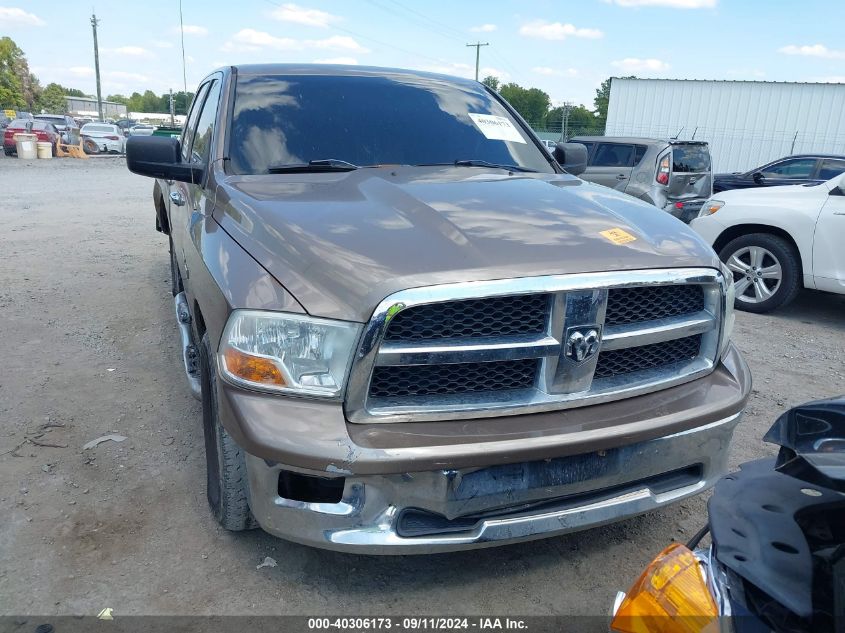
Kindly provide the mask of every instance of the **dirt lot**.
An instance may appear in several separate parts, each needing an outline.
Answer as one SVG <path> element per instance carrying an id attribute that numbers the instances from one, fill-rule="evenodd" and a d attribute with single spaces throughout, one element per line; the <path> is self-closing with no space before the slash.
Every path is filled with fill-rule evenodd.
<path id="1" fill-rule="evenodd" d="M 0 614 L 94 614 L 108 606 L 117 614 L 606 614 L 615 591 L 628 585 L 653 555 L 673 539 L 686 540 L 705 519 L 703 497 L 609 527 L 523 545 L 456 554 L 406 558 L 361 557 L 315 550 L 275 539 L 259 531 L 233 535 L 218 529 L 206 507 L 200 406 L 190 396 L 182 369 L 170 293 L 166 239 L 154 231 L 150 180 L 129 174 L 121 158 L 27 162 L 0 157 L 3 196 L 0 200 L 0 421 Z M 806 292 L 789 308 L 769 317 L 739 313 L 735 339 L 752 367 L 756 387 L 733 447 L 732 464 L 774 452 L 759 440 L 774 418 L 792 404 L 845 392 L 845 298 Z M 113 431 L 127 437 L 123 443 L 107 442 L 89 451 L 80 449 L 87 441 Z M 279 562 L 276 568 L 255 569 L 267 555 Z"/>

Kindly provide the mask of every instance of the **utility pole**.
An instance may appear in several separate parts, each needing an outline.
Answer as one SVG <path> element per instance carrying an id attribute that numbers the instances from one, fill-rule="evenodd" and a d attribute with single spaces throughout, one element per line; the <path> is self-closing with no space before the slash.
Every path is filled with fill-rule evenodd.
<path id="1" fill-rule="evenodd" d="M 171 127 L 175 127 L 175 113 L 173 93 L 172 88 L 169 91 L 169 109 L 170 113 Z"/>
<path id="2" fill-rule="evenodd" d="M 566 142 L 568 134 L 568 123 L 571 110 L 573 106 L 573 103 L 567 101 L 562 104 L 562 123 L 561 138 L 561 142 Z"/>
<path id="3" fill-rule="evenodd" d="M 479 41 L 475 43 L 466 44 L 467 47 L 476 47 L 476 55 L 475 76 L 475 80 L 478 81 L 479 77 L 480 48 L 483 46 L 489 46 L 489 43 L 482 43 Z"/>
<path id="4" fill-rule="evenodd" d="M 183 1 L 179 0 L 179 15 L 180 23 L 181 45 L 182 60 L 183 72 L 183 84 L 184 92 L 186 96 L 186 104 L 187 102 L 187 90 L 186 71 L 184 39 L 184 30 L 182 14 L 182 2 Z"/>
<path id="5" fill-rule="evenodd" d="M 91 22 L 93 34 L 95 65 L 96 85 L 98 112 L 99 120 L 103 121 L 103 112 L 101 88 L 98 48 L 97 29 L 99 21 L 96 17 L 96 15 L 92 13 Z"/>

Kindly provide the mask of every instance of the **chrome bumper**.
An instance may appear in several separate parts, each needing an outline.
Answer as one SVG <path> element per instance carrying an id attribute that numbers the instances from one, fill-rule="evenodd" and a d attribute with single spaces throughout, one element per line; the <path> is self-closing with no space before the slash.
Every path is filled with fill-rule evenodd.
<path id="1" fill-rule="evenodd" d="M 392 475 L 347 476 L 340 503 L 312 503 L 281 498 L 278 493 L 279 472 L 285 467 L 247 454 L 251 510 L 264 531 L 289 540 L 321 548 L 369 554 L 408 554 L 441 552 L 492 546 L 543 538 L 606 524 L 654 509 L 709 489 L 726 472 L 728 447 L 740 413 L 713 423 L 650 441 L 591 454 L 588 468 L 581 462 L 565 476 L 554 482 L 542 479 L 544 461 L 524 466 L 522 479 L 514 476 L 522 465 L 477 469 L 403 473 Z M 463 518 L 462 528 L 417 536 L 402 536 L 399 517 L 408 509 L 419 510 L 448 522 Z M 547 461 L 561 464 L 565 475 L 567 459 L 582 459 L 578 457 Z M 687 475 L 665 478 L 660 475 L 686 471 Z M 613 459 L 613 465 L 602 469 L 602 458 Z M 468 526 L 466 517 L 479 517 Z M 327 478 L 332 473 L 309 473 Z M 505 478 L 499 468 L 508 468 Z"/>

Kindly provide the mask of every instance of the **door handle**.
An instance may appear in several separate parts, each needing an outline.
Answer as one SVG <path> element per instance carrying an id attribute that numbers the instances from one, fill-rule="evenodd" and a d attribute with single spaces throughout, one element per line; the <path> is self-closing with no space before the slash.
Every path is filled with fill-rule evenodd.
<path id="1" fill-rule="evenodd" d="M 169 196 L 172 203 L 178 206 L 184 206 L 185 200 L 182 194 L 178 191 L 170 192 Z"/>
<path id="2" fill-rule="evenodd" d="M 620 174 L 616 176 L 616 179 L 621 181 L 627 179 L 627 176 L 623 175 L 624 174 Z"/>

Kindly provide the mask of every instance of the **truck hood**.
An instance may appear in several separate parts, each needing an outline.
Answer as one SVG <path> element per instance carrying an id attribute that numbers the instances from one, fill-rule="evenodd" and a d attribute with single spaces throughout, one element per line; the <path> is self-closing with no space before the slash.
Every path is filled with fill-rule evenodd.
<path id="1" fill-rule="evenodd" d="M 382 299 L 402 289 L 446 283 L 571 273 L 695 266 L 719 267 L 714 251 L 683 223 L 655 207 L 605 187 L 590 184 L 568 175 L 515 173 L 477 168 L 384 167 L 342 173 L 295 175 L 227 176 L 217 186 L 214 216 L 222 228 L 282 284 L 311 315 L 365 322 Z M 600 233 L 619 228 L 637 238 L 619 244 Z"/>

